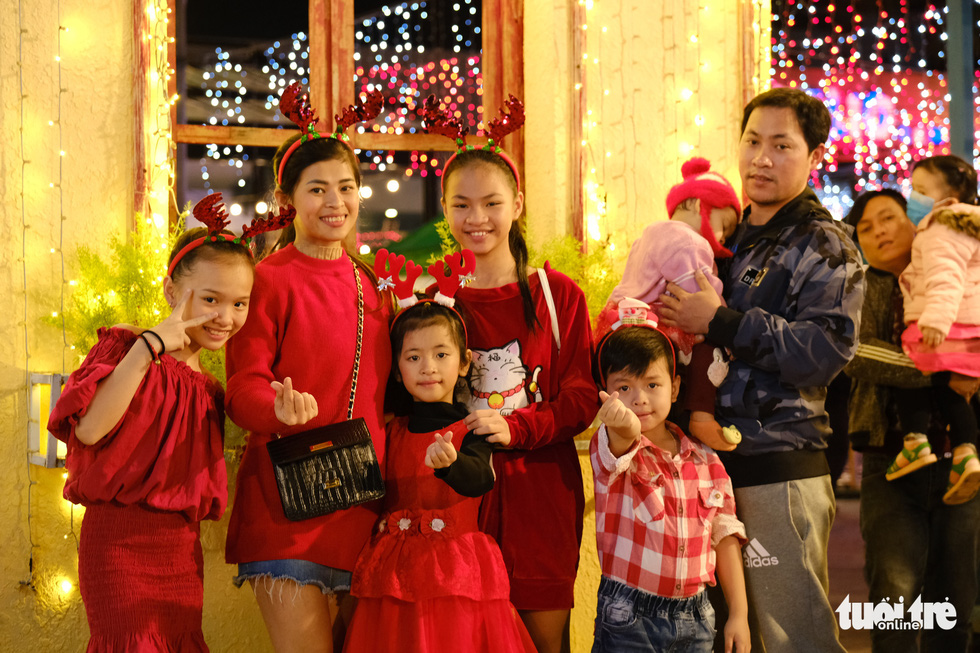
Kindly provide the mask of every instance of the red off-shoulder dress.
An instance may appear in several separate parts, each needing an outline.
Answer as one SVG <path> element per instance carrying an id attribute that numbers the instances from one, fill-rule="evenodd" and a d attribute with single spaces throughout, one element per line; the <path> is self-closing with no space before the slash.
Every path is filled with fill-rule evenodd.
<path id="1" fill-rule="evenodd" d="M 99 330 L 99 339 L 79 369 L 72 374 L 49 419 L 49 430 L 68 445 L 64 498 L 87 507 L 80 532 L 79 561 L 79 586 L 90 628 L 89 652 L 209 651 L 202 633 L 203 587 L 203 560 L 199 536 L 199 520 L 220 518 L 227 503 L 227 480 L 223 449 L 223 393 L 218 383 L 168 355 L 160 356 L 161 365 L 151 365 L 122 419 L 102 440 L 88 447 L 75 437 L 75 427 L 88 408 L 99 383 L 107 377 L 133 346 L 144 346 L 133 332 L 120 328 Z"/>

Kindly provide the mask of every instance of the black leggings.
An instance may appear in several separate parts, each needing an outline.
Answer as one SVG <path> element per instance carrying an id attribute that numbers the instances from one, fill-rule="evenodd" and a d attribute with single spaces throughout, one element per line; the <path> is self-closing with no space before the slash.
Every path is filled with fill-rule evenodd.
<path id="1" fill-rule="evenodd" d="M 978 421 L 976 413 L 968 401 L 948 386 L 938 386 L 930 388 L 909 389 L 905 388 L 895 388 L 894 393 L 897 403 L 901 428 L 906 433 L 928 433 L 934 407 L 949 428 L 948 435 L 952 448 L 963 444 L 977 444 Z M 938 448 L 935 443 L 931 443 L 934 449 Z"/>

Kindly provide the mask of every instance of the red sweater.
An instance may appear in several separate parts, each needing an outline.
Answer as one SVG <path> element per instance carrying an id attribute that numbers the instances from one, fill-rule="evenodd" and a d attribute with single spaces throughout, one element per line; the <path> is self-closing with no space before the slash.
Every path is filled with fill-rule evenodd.
<path id="1" fill-rule="evenodd" d="M 512 436 L 511 450 L 499 451 L 492 457 L 498 479 L 493 490 L 485 496 L 480 527 L 499 542 L 511 579 L 511 600 L 518 609 L 567 609 L 571 607 L 581 537 L 584 502 L 580 468 L 573 438 L 589 426 L 598 410 L 598 394 L 590 372 L 593 347 L 588 311 L 583 293 L 571 279 L 545 265 L 555 304 L 561 339 L 560 354 L 553 335 L 549 312 L 537 273 L 530 276 L 530 286 L 541 327 L 530 333 L 525 324 L 520 293 L 516 283 L 493 289 L 464 288 L 455 295 L 467 325 L 470 348 L 475 351 L 474 371 L 482 378 L 470 380 L 475 394 L 482 393 L 485 398 L 473 397 L 469 403 L 471 409 L 500 403 L 500 397 L 485 397 L 494 390 L 505 396 L 504 407 L 514 406 L 516 393 L 525 393 L 527 404 L 507 416 Z M 514 365 L 525 367 L 524 387 L 515 391 L 513 386 Z"/>
<path id="2" fill-rule="evenodd" d="M 266 444 L 277 433 L 288 435 L 346 419 L 356 339 L 357 295 L 350 259 L 320 260 L 305 256 L 289 245 L 258 264 L 247 324 L 228 342 L 226 411 L 232 420 L 250 432 L 239 472 L 226 545 L 226 561 L 236 563 L 278 559 L 302 559 L 341 569 L 352 570 L 358 553 L 369 536 L 379 510 L 378 501 L 298 523 L 285 519 Z M 364 332 L 354 417 L 364 417 L 379 457 L 383 461 L 385 446 L 383 396 L 392 361 L 388 328 L 390 311 L 365 273 L 359 270 L 365 301 Z M 275 418 L 273 380 L 281 381 L 289 375 L 296 390 L 313 394 L 319 409 L 316 419 L 300 427 L 286 427 Z"/>

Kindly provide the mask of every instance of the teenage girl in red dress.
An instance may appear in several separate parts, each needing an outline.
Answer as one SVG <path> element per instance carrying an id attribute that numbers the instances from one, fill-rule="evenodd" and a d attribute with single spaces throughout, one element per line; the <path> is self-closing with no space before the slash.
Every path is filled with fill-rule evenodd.
<path id="1" fill-rule="evenodd" d="M 200 351 L 220 349 L 242 326 L 248 316 L 254 266 L 246 243 L 221 230 L 220 219 L 211 232 L 201 227 L 184 233 L 174 248 L 162 290 L 173 313 L 150 330 L 124 325 L 99 330 L 99 339 L 78 370 L 72 374 L 50 417 L 48 429 L 67 444 L 65 499 L 86 506 L 79 542 L 79 584 L 91 633 L 88 652 L 208 651 L 202 632 L 203 562 L 199 533 L 201 519 L 219 519 L 227 503 L 227 481 L 223 448 L 223 392 L 218 382 L 201 368 Z M 223 218 L 219 194 L 208 196 L 195 210 L 195 216 L 203 219 L 202 204 Z"/>

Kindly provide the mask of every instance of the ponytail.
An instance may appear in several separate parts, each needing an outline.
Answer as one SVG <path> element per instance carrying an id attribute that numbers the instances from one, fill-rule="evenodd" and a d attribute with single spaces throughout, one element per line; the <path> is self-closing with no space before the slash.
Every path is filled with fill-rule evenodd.
<path id="1" fill-rule="evenodd" d="M 526 243 L 523 233 L 523 217 L 512 223 L 508 238 L 509 249 L 515 261 L 518 281 L 522 302 L 525 324 L 530 331 L 534 331 L 542 325 L 538 318 L 535 305 L 530 290 L 530 286 L 527 271 L 529 257 Z"/>

